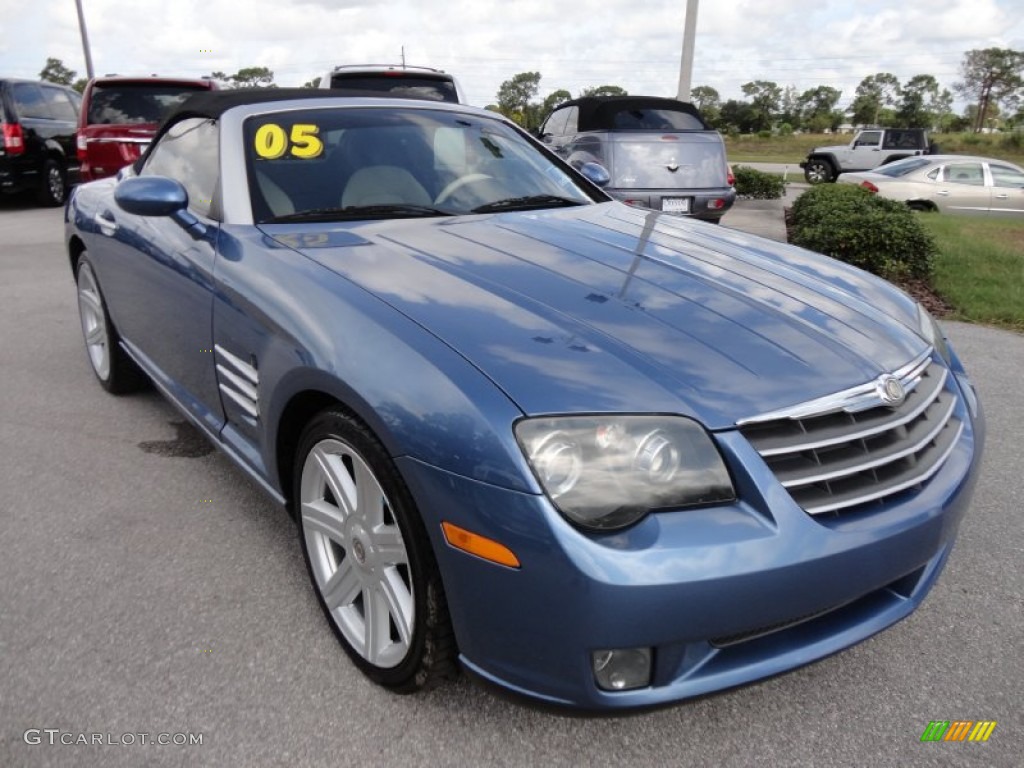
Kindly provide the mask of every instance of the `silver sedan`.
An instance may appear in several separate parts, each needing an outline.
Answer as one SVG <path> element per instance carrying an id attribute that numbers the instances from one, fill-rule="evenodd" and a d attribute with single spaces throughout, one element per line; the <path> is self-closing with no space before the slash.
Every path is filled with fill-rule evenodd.
<path id="1" fill-rule="evenodd" d="M 1024 216 L 1024 169 L 1005 161 L 982 157 L 959 155 L 931 155 L 911 157 L 882 166 L 871 171 L 844 173 L 838 177 L 837 182 L 856 184 L 884 197 L 906 202 L 913 209 L 948 213 L 987 214 L 999 216 Z"/>

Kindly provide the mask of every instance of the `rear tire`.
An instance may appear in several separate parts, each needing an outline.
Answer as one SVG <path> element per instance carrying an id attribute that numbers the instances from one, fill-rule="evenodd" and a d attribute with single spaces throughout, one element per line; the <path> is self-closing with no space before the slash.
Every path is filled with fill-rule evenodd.
<path id="1" fill-rule="evenodd" d="M 80 319 L 87 352 L 93 371 L 103 388 L 113 394 L 125 394 L 143 388 L 147 382 L 146 376 L 120 346 L 119 336 L 111 321 L 93 269 L 87 253 L 83 251 L 76 264 L 76 278 Z"/>
<path id="2" fill-rule="evenodd" d="M 397 693 L 414 693 L 455 675 L 456 644 L 438 566 L 416 504 L 392 460 L 376 437 L 361 423 L 340 408 L 323 411 L 311 421 L 300 438 L 294 470 L 294 501 L 303 553 L 318 601 L 339 641 L 357 667 L 374 682 Z"/>
<path id="3" fill-rule="evenodd" d="M 808 183 L 812 184 L 827 183 L 833 181 L 835 177 L 834 169 L 829 161 L 822 159 L 813 159 L 806 162 L 805 170 L 805 178 Z"/>
<path id="4" fill-rule="evenodd" d="M 41 205 L 52 207 L 61 206 L 66 200 L 66 179 L 64 169 L 54 159 L 47 159 L 44 163 L 36 198 Z"/>

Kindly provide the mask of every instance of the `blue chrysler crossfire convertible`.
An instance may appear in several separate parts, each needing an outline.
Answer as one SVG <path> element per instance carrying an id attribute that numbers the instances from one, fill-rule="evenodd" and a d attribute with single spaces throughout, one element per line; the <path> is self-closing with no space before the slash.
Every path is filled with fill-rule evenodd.
<path id="1" fill-rule="evenodd" d="M 293 514 L 311 580 L 329 624 L 356 665 L 375 682 L 400 692 L 422 689 L 463 668 L 485 681 L 540 702 L 595 710 L 651 706 L 746 683 L 825 657 L 896 623 L 923 602 L 949 555 L 980 464 L 984 427 L 975 389 L 935 320 L 907 295 L 880 279 L 818 254 L 680 217 L 627 206 L 601 192 L 601 167 L 572 167 L 499 115 L 458 104 L 333 96 L 314 89 L 208 93 L 192 97 L 167 119 L 135 166 L 75 190 L 66 211 L 66 238 L 88 358 L 103 388 L 121 394 L 149 380 L 273 499 Z"/>

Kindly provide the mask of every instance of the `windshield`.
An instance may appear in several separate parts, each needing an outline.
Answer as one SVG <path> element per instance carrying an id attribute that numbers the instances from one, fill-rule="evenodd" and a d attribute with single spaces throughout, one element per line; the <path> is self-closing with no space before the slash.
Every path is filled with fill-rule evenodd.
<path id="1" fill-rule="evenodd" d="M 918 169 L 933 163 L 933 160 L 923 157 L 913 157 L 901 160 L 876 168 L 875 172 L 879 174 L 891 177 L 900 177 L 908 174 Z"/>
<path id="2" fill-rule="evenodd" d="M 92 90 L 87 119 L 89 124 L 132 124 L 160 122 L 167 114 L 195 92 L 208 90 L 207 86 L 182 84 L 117 83 L 109 85 L 96 85 Z"/>
<path id="3" fill-rule="evenodd" d="M 244 137 L 254 221 L 260 222 L 314 220 L 342 220 L 453 215 L 587 204 L 597 198 L 577 184 L 572 172 L 559 165 L 510 126 L 498 120 L 470 114 L 415 108 L 331 108 L 263 114 L 246 119 Z"/>

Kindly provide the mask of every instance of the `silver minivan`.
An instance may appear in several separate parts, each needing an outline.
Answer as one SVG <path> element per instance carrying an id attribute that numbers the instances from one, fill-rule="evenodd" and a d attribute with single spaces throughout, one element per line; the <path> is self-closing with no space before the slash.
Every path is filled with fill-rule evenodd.
<path id="1" fill-rule="evenodd" d="M 604 167 L 610 178 L 604 191 L 631 204 L 675 214 L 691 216 L 717 223 L 734 202 L 736 194 L 730 183 L 724 143 L 720 134 L 709 126 L 692 104 L 668 98 L 636 96 L 581 97 L 564 103 L 550 114 L 537 133 L 540 139 L 577 169 L 588 163 L 596 163 Z"/>

